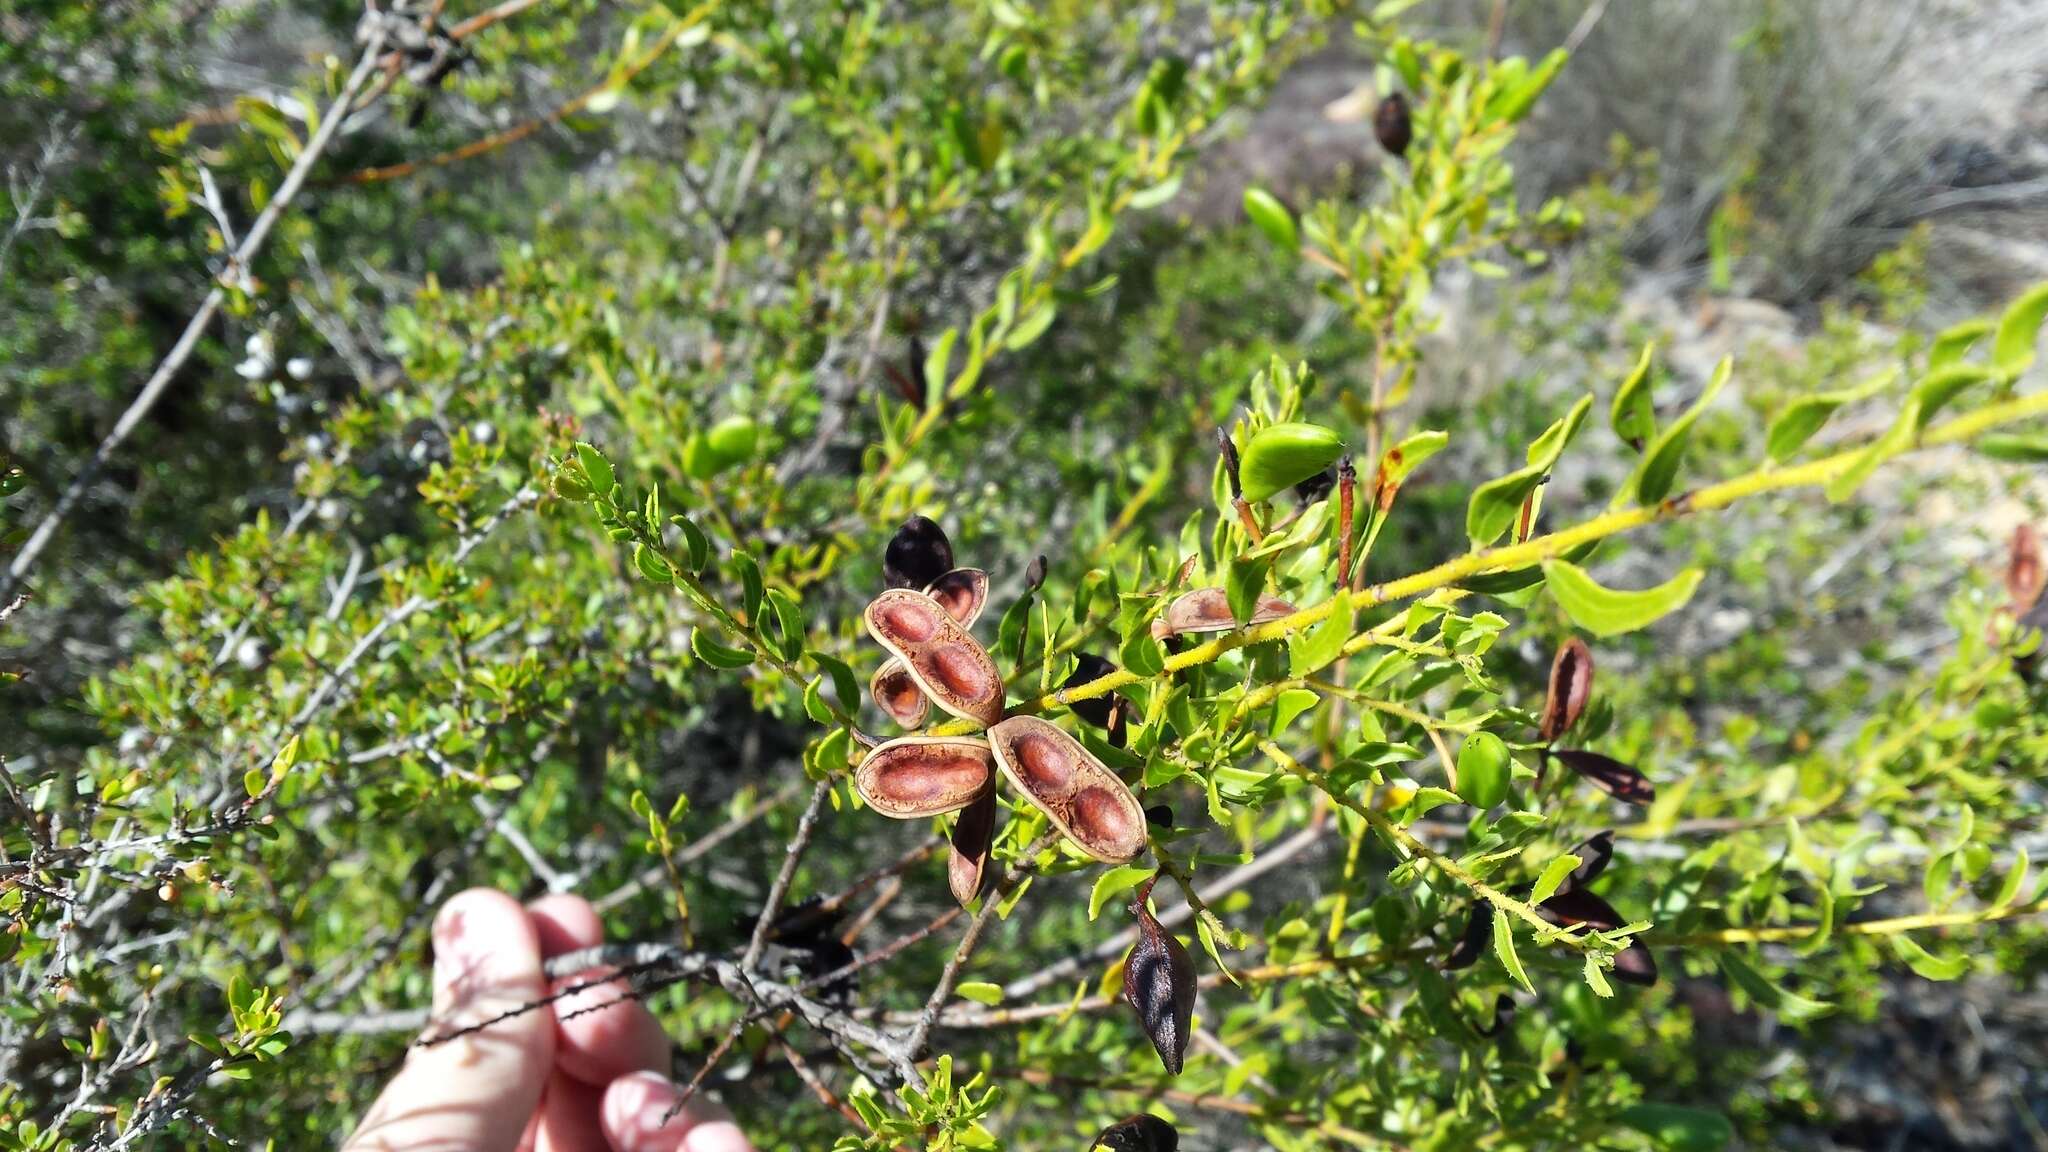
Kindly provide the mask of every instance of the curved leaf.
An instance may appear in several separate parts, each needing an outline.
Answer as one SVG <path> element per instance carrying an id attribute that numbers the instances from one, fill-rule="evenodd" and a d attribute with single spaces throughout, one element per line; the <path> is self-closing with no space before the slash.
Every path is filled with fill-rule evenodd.
<path id="1" fill-rule="evenodd" d="M 1767 437 L 1767 454 L 1773 461 L 1782 462 L 1794 455 L 1827 421 L 1839 407 L 1871 398 L 1890 386 L 1900 373 L 1895 367 L 1875 375 L 1863 383 L 1848 388 L 1810 395 L 1794 400 L 1771 423 Z"/>
<path id="2" fill-rule="evenodd" d="M 1643 506 L 1661 502 L 1671 492 L 1694 423 L 1714 401 L 1731 376 L 1733 359 L 1725 356 L 1714 370 L 1700 396 L 1680 417 L 1658 435 L 1646 450 L 1635 479 L 1634 489 L 1637 502 Z"/>
<path id="3" fill-rule="evenodd" d="M 1610 424 L 1616 436 L 1639 451 L 1655 432 L 1655 415 L 1650 393 L 1650 372 L 1656 343 L 1652 342 L 1645 345 L 1634 367 L 1618 388 L 1610 407 Z"/>
<path id="4" fill-rule="evenodd" d="M 1593 396 L 1589 393 L 1532 444 L 1525 467 L 1480 485 L 1471 495 L 1467 513 L 1467 533 L 1475 549 L 1489 546 L 1511 527 L 1524 500 L 1541 482 L 1582 424 L 1593 403 Z"/>
<path id="5" fill-rule="evenodd" d="M 1252 222 L 1277 248 L 1290 253 L 1299 250 L 1299 241 L 1297 226 L 1290 211 L 1271 193 L 1256 187 L 1248 187 L 1243 196 L 1244 210 Z"/>
<path id="6" fill-rule="evenodd" d="M 2000 317 L 1992 349 L 1992 362 L 2000 374 L 2010 377 L 2017 375 L 2031 365 L 2035 358 L 2035 344 L 2044 319 L 2048 317 L 2048 282 L 2036 286 L 2011 304 Z"/>
<path id="7" fill-rule="evenodd" d="M 1692 597 L 1704 574 L 1699 568 L 1686 569 L 1665 583 L 1649 589 L 1630 591 L 1606 589 L 1580 568 L 1562 559 L 1545 560 L 1543 567 L 1549 589 L 1575 624 L 1598 636 L 1612 636 L 1640 629 L 1682 606 Z"/>

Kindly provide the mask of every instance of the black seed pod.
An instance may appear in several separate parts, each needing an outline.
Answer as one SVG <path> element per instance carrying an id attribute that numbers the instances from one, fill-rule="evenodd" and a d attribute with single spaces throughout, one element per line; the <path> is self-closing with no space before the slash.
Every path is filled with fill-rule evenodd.
<path id="1" fill-rule="evenodd" d="M 1178 1134 L 1174 1126 L 1159 1117 L 1142 1113 L 1127 1118 L 1104 1129 L 1091 1146 L 1113 1152 L 1178 1152 Z"/>
<path id="2" fill-rule="evenodd" d="M 1413 130 L 1410 106 L 1405 96 L 1397 90 L 1381 100 L 1375 112 L 1373 121 L 1375 136 L 1386 151 L 1395 156 L 1404 156 L 1412 141 Z"/>
<path id="3" fill-rule="evenodd" d="M 954 568 L 952 547 L 943 529 L 929 518 L 919 515 L 906 520 L 888 544 L 885 553 L 884 574 L 886 587 L 923 589 Z"/>
<path id="4" fill-rule="evenodd" d="M 1192 959 L 1187 950 L 1152 914 L 1146 904 L 1157 875 L 1140 887 L 1130 909 L 1139 920 L 1140 936 L 1126 963 L 1123 984 L 1124 998 L 1134 1009 L 1169 1074 L 1177 1076 L 1182 1070 L 1185 1052 L 1191 1038 L 1191 1024 L 1197 983 Z"/>
<path id="5" fill-rule="evenodd" d="M 1117 670 L 1114 664 L 1089 652 L 1077 655 L 1077 669 L 1062 683 L 1062 690 L 1075 688 L 1092 682 Z M 1074 701 L 1069 705 L 1075 715 L 1092 725 L 1105 728 L 1110 725 L 1116 700 L 1112 693 Z"/>

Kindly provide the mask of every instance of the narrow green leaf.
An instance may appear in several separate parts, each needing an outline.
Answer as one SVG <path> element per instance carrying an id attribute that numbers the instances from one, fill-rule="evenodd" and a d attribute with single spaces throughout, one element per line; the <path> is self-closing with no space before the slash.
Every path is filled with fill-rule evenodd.
<path id="1" fill-rule="evenodd" d="M 1969 388 L 1993 380 L 1996 374 L 1988 367 L 1976 364 L 1962 363 L 1948 366 L 1930 373 L 1915 386 L 1914 397 L 1916 401 L 1914 431 L 1923 430 L 1946 405 Z"/>
<path id="2" fill-rule="evenodd" d="M 1610 407 L 1610 424 L 1618 438 L 1640 451 L 1655 433 L 1655 415 L 1649 385 L 1655 345 L 1654 341 L 1645 345 L 1634 367 L 1618 388 Z"/>
<path id="3" fill-rule="evenodd" d="M 2000 317 L 1993 345 L 1992 362 L 1999 372 L 2009 378 L 2017 375 L 2031 365 L 2035 358 L 2035 345 L 2044 317 L 2048 317 L 2048 282 L 2034 287 L 2013 302 Z"/>
<path id="4" fill-rule="evenodd" d="M 1471 495 L 1467 512 L 1467 534 L 1475 548 L 1486 548 L 1505 533 L 1514 522 L 1523 501 L 1541 482 L 1582 424 L 1593 403 L 1592 395 L 1588 394 L 1531 445 L 1527 464 L 1522 468 L 1480 485 Z"/>
<path id="5" fill-rule="evenodd" d="M 1000 985 L 986 982 L 967 981 L 959 983 L 956 987 L 956 992 L 960 997 L 978 1003 L 991 1006 L 999 1004 L 1003 998 L 1003 990 Z"/>
<path id="6" fill-rule="evenodd" d="M 1725 356 L 1714 370 L 1700 396 L 1678 419 L 1657 435 L 1646 450 L 1635 479 L 1634 491 L 1638 505 L 1656 505 L 1669 494 L 1676 480 L 1693 424 L 1712 404 L 1732 374 L 1733 359 Z"/>
<path id="7" fill-rule="evenodd" d="M 1048 330 L 1056 316 L 1056 307 L 1049 301 L 1040 304 L 1011 330 L 1004 340 L 1005 347 L 1011 350 L 1021 350 L 1034 342 Z"/>
<path id="8" fill-rule="evenodd" d="M 1983 318 L 1973 318 L 1950 327 L 1936 336 L 1929 351 L 1928 368 L 1932 371 L 1959 362 L 1980 339 L 1992 330 L 1992 322 Z"/>
<path id="9" fill-rule="evenodd" d="M 1227 601 L 1235 620 L 1241 626 L 1251 618 L 1264 592 L 1267 576 L 1273 562 L 1273 555 L 1252 553 L 1235 557 L 1230 562 L 1226 575 L 1226 589 Z"/>
<path id="10" fill-rule="evenodd" d="M 1270 242 L 1283 251 L 1293 253 L 1299 249 L 1298 229 L 1292 215 L 1284 205 L 1268 191 L 1255 187 L 1248 187 L 1243 196 L 1243 206 L 1248 217 Z"/>
<path id="11" fill-rule="evenodd" d="M 1125 865 L 1105 870 L 1098 878 L 1093 887 L 1089 902 L 1088 916 L 1091 921 L 1097 919 L 1102 909 L 1123 892 L 1130 890 L 1154 873 L 1154 869 L 1148 866 L 1136 865 Z"/>
<path id="12" fill-rule="evenodd" d="M 576 446 L 576 454 L 588 480 L 591 491 L 599 498 L 608 498 L 616 482 L 612 467 L 602 453 L 592 445 L 580 441 Z"/>
<path id="13" fill-rule="evenodd" d="M 1584 965 L 1584 977 L 1590 989 L 1598 996 L 1604 998 L 1611 998 L 1613 994 L 1611 986 L 1606 978 L 1599 956 L 1590 953 L 1585 956 Z"/>
<path id="14" fill-rule="evenodd" d="M 1390 487 L 1399 487 L 1418 466 L 1447 445 L 1449 437 L 1447 432 L 1439 430 L 1424 430 L 1410 435 L 1384 452 L 1380 461 L 1378 476 L 1379 482 Z"/>
<path id="15" fill-rule="evenodd" d="M 1555 894 L 1563 882 L 1581 863 L 1580 858 L 1573 854 L 1565 854 L 1554 859 L 1547 865 L 1533 886 L 1528 899 L 1529 903 L 1538 904 Z"/>
<path id="16" fill-rule="evenodd" d="M 747 666 L 753 659 L 752 653 L 727 646 L 713 637 L 707 629 L 700 627 L 692 630 L 691 650 L 703 662 L 715 668 L 730 670 Z"/>
<path id="17" fill-rule="evenodd" d="M 1910 446 L 1919 423 L 1919 398 L 1917 394 L 1908 398 L 1899 416 L 1883 436 L 1866 447 L 1847 468 L 1828 483 L 1824 493 L 1830 501 L 1838 503 L 1848 499 L 1879 466 Z"/>
<path id="18" fill-rule="evenodd" d="M 1970 966 L 1968 958 L 1960 954 L 1943 957 L 1934 956 L 1904 933 L 1888 937 L 1892 951 L 1917 974 L 1926 979 L 1939 982 L 1957 979 L 1968 971 Z"/>
<path id="19" fill-rule="evenodd" d="M 1782 462 L 1792 457 L 1827 421 L 1838 408 L 1873 397 L 1889 387 L 1899 374 L 1894 367 L 1875 375 L 1861 384 L 1843 389 L 1806 396 L 1793 401 L 1771 422 L 1767 437 L 1767 454 L 1773 461 Z"/>
<path id="20" fill-rule="evenodd" d="M 1493 942 L 1496 954 L 1509 976 L 1526 990 L 1533 992 L 1533 987 L 1526 974 L 1516 951 L 1513 935 L 1513 921 L 1505 910 L 1495 907 L 1493 911 Z"/>
<path id="21" fill-rule="evenodd" d="M 1610 590 L 1599 585 L 1584 570 L 1561 559 L 1545 560 L 1543 567 L 1548 587 L 1574 623 L 1599 637 L 1613 636 L 1639 629 L 1686 604 L 1697 588 L 1704 573 L 1699 568 L 1686 569 L 1662 585 L 1638 591 Z"/>
<path id="22" fill-rule="evenodd" d="M 1978 452 L 1991 459 L 2014 463 L 2037 463 L 2048 462 L 2048 435 L 2021 433 L 1993 433 L 1977 438 L 1972 444 Z"/>
<path id="23" fill-rule="evenodd" d="M 1313 674 L 1336 660 L 1350 637 L 1353 619 L 1349 589 L 1339 592 L 1335 598 L 1330 615 L 1314 628 L 1289 639 L 1289 676 L 1299 678 Z"/>
<path id="24" fill-rule="evenodd" d="M 1623 1109 L 1616 1117 L 1623 1123 L 1647 1136 L 1664 1152 L 1717 1152 L 1733 1141 L 1735 1135 L 1732 1124 L 1719 1112 L 1668 1104 L 1640 1103 Z"/>
<path id="25" fill-rule="evenodd" d="M 1273 731 L 1276 735 L 1283 731 L 1296 719 L 1317 703 L 1320 697 L 1310 689 L 1287 689 L 1276 698 Z"/>
<path id="26" fill-rule="evenodd" d="M 1800 995 L 1771 982 L 1732 950 L 1719 953 L 1720 966 L 1731 982 L 1748 996 L 1756 1007 L 1773 1013 L 1788 1022 L 1796 1023 L 1815 1018 L 1834 1010 L 1832 1005 Z"/>

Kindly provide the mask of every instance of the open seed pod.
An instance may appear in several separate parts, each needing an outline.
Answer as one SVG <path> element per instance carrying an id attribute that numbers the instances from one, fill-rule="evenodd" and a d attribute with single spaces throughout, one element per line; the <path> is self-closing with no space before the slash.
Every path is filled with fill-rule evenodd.
<path id="1" fill-rule="evenodd" d="M 870 692 L 878 706 L 901 727 L 915 729 L 923 725 L 929 713 L 929 700 L 901 660 L 890 657 L 877 669 L 870 681 Z"/>
<path id="2" fill-rule="evenodd" d="M 1108 1152 L 1178 1152 L 1178 1134 L 1173 1125 L 1163 1119 L 1148 1113 L 1139 1113 L 1106 1128 L 1096 1137 L 1091 1149 L 1104 1149 Z"/>
<path id="3" fill-rule="evenodd" d="M 1192 958 L 1184 945 L 1162 926 L 1146 905 L 1157 878 L 1156 874 L 1139 888 L 1129 907 L 1139 922 L 1140 936 L 1124 966 L 1123 997 L 1134 1009 L 1169 1074 L 1177 1076 L 1182 1070 L 1185 1052 L 1191 1038 L 1191 1023 L 1197 984 Z"/>
<path id="4" fill-rule="evenodd" d="M 1618 799 L 1637 805 L 1647 805 L 1655 801 L 1655 787 L 1640 770 L 1602 754 L 1580 750 L 1548 750 L 1544 756 L 1556 759 L 1578 774 Z"/>
<path id="5" fill-rule="evenodd" d="M 1179 634 L 1223 632 L 1237 627 L 1224 589 L 1211 587 L 1192 590 L 1183 594 L 1170 603 L 1162 617 L 1152 625 L 1154 636 L 1161 639 Z M 1292 604 L 1279 597 L 1262 597 L 1248 624 L 1256 625 L 1292 615 L 1296 610 Z"/>
<path id="6" fill-rule="evenodd" d="M 954 567 L 951 543 L 942 528 L 929 518 L 919 515 L 908 518 L 891 539 L 885 550 L 884 565 L 885 585 L 890 588 L 924 588 Z"/>
<path id="7" fill-rule="evenodd" d="M 992 727 L 987 734 L 998 765 L 1014 787 L 1052 820 L 1053 824 L 1085 854 L 1103 863 L 1123 864 L 1137 857 L 1149 842 L 1144 811 L 1128 787 L 1071 735 L 1037 716 L 1015 716 Z"/>
<path id="8" fill-rule="evenodd" d="M 1577 722 L 1589 702 L 1593 678 L 1593 660 L 1589 649 L 1581 639 L 1572 636 L 1557 652 L 1551 669 L 1546 699 L 1540 722 L 1540 737 L 1546 743 L 1551 742 Z"/>
<path id="9" fill-rule="evenodd" d="M 948 571 L 932 582 L 924 589 L 925 593 L 940 604 L 963 628 L 970 628 L 980 615 L 987 601 L 989 580 L 985 571 L 975 568 L 956 568 Z"/>
<path id="10" fill-rule="evenodd" d="M 911 736 L 889 741 L 874 748 L 855 771 L 854 783 L 864 800 L 879 814 L 896 819 L 929 818 L 962 809 L 991 791 L 993 779 L 990 745 L 979 739 Z"/>
<path id="11" fill-rule="evenodd" d="M 863 615 L 869 635 L 905 664 L 917 684 L 934 703 L 951 714 L 990 726 L 1001 718 L 1005 694 L 1000 674 L 989 654 L 932 598 L 908 589 L 890 589 L 871 601 Z"/>
<path id="12" fill-rule="evenodd" d="M 995 790 L 991 787 L 959 813 L 952 830 L 948 867 L 949 886 L 956 900 L 964 907 L 982 894 L 988 879 L 988 865 L 995 833 L 998 805 Z"/>

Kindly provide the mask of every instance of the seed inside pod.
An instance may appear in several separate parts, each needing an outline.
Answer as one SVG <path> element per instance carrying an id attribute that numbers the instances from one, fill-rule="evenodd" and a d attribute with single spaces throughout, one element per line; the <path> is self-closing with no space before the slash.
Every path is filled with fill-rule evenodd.
<path id="1" fill-rule="evenodd" d="M 878 706 L 900 726 L 913 729 L 922 726 L 929 713 L 929 700 L 903 663 L 897 659 L 891 658 L 882 664 L 871 679 L 870 691 Z"/>
<path id="2" fill-rule="evenodd" d="M 995 832 L 998 805 L 994 788 L 989 788 L 959 813 L 951 837 L 948 870 L 949 887 L 957 901 L 964 907 L 982 894 L 988 878 L 988 864 Z"/>
<path id="3" fill-rule="evenodd" d="M 982 611 L 988 596 L 988 577 L 984 570 L 972 568 L 956 568 L 945 573 L 926 587 L 925 592 L 936 601 L 964 628 L 971 627 Z"/>
<path id="4" fill-rule="evenodd" d="M 885 585 L 890 588 L 924 588 L 954 567 L 952 547 L 943 529 L 929 518 L 919 515 L 906 520 L 886 547 L 884 562 Z"/>
<path id="5" fill-rule="evenodd" d="M 869 753 L 855 773 L 855 785 L 863 798 L 878 814 L 897 819 L 927 818 L 959 810 L 992 790 L 991 749 L 981 740 L 957 738 L 905 737 L 879 745 Z"/>
<path id="6" fill-rule="evenodd" d="M 1552 742 L 1577 722 L 1588 704 L 1592 687 L 1594 667 L 1590 651 L 1581 639 L 1572 636 L 1557 652 L 1551 669 L 1545 703 L 1540 722 L 1540 737 L 1546 743 Z"/>
<path id="7" fill-rule="evenodd" d="M 1237 626 L 1229 606 L 1227 594 L 1223 588 L 1210 587 L 1190 591 L 1177 598 L 1169 605 L 1160 621 L 1155 623 L 1154 634 L 1160 637 L 1191 633 L 1211 633 L 1231 630 Z M 1292 604 L 1279 597 L 1262 597 L 1248 624 L 1255 625 L 1292 615 L 1296 610 Z"/>
<path id="8" fill-rule="evenodd" d="M 950 714 L 989 725 L 1000 719 L 1005 695 L 1000 674 L 986 651 L 932 598 L 908 589 L 891 589 L 870 602 L 863 616 L 869 634 L 907 667 L 920 688 L 937 705 Z"/>
<path id="9" fill-rule="evenodd" d="M 1136 858 L 1148 844 L 1144 812 L 1129 788 L 1071 735 L 1039 717 L 1017 715 L 992 727 L 988 734 L 997 764 L 1014 787 L 1050 818 L 1054 825 L 1085 854 L 1104 863 L 1121 864 Z"/>
<path id="10" fill-rule="evenodd" d="M 1134 1009 L 1169 1074 L 1177 1076 L 1182 1070 L 1185 1052 L 1191 1037 L 1191 1024 L 1196 988 L 1193 960 L 1184 945 L 1162 926 L 1146 906 L 1149 895 L 1157 879 L 1156 875 L 1141 886 L 1129 907 L 1139 922 L 1140 936 L 1124 966 L 1123 997 Z"/>

